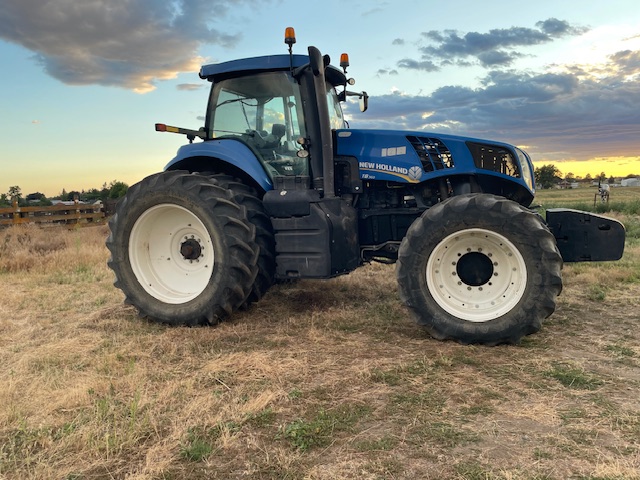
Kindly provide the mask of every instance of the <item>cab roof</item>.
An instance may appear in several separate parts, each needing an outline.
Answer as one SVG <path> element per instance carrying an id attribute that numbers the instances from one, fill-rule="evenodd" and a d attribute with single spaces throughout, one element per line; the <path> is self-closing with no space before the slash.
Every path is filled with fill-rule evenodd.
<path id="1" fill-rule="evenodd" d="M 289 70 L 292 65 L 294 69 L 304 66 L 309 63 L 309 57 L 306 55 L 294 55 L 283 54 L 279 55 L 264 56 L 240 59 L 214 64 L 203 65 L 200 70 L 200 77 L 207 80 L 214 82 L 227 78 L 262 72 L 285 70 Z M 341 85 L 345 83 L 346 79 L 345 75 L 336 67 L 329 65 L 326 69 L 326 76 L 328 81 L 333 85 Z"/>

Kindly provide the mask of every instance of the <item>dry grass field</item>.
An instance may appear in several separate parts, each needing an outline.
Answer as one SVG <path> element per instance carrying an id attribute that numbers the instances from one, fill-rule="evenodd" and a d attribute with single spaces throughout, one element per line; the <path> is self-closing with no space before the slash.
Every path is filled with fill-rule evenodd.
<path id="1" fill-rule="evenodd" d="M 625 207 L 611 214 L 625 222 L 629 235 L 625 257 L 618 263 L 564 265 L 564 287 L 556 313 L 546 321 L 541 332 L 526 338 L 519 346 L 482 347 L 435 341 L 413 324 L 397 296 L 394 267 L 374 264 L 330 281 L 306 281 L 274 287 L 259 304 L 214 328 L 171 328 L 142 321 L 112 285 L 112 273 L 106 266 L 106 226 L 71 230 L 25 226 L 0 230 L 0 479 L 428 479 L 579 479 L 588 480 L 640 479 L 640 216 Z M 585 189 L 586 200 L 573 198 L 576 192 L 542 192 L 536 200 L 546 206 L 593 200 L 593 190 Z M 611 203 L 632 204 L 640 198 L 638 189 L 614 189 Z"/>

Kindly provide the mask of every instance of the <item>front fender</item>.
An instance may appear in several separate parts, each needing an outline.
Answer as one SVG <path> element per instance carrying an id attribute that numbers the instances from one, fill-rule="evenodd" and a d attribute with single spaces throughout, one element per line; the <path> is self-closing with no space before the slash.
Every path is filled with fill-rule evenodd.
<path id="1" fill-rule="evenodd" d="M 182 163 L 194 158 L 210 158 L 212 166 L 220 162 L 228 164 L 240 170 L 248 175 L 265 191 L 272 190 L 273 185 L 271 180 L 261 163 L 252 150 L 240 141 L 232 139 L 223 139 L 219 140 L 213 140 L 185 145 L 179 148 L 176 155 L 164 168 L 164 171 L 174 169 Z"/>

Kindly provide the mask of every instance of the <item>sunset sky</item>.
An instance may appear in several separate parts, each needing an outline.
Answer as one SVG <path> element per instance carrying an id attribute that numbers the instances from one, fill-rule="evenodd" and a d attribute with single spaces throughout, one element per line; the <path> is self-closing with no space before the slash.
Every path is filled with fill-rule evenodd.
<path id="1" fill-rule="evenodd" d="M 640 11 L 636 0 L 597 2 L 544 0 L 483 2 L 460 0 L 437 2 L 426 0 L 377 1 L 221 0 L 3 0 L 0 4 L 0 194 L 17 184 L 25 194 L 39 191 L 51 196 L 67 191 L 101 187 L 115 179 L 131 184 L 163 168 L 185 140 L 182 136 L 154 132 L 156 122 L 196 129 L 202 126 L 209 85 L 197 76 L 200 65 L 250 56 L 286 53 L 282 35 L 286 26 L 296 27 L 295 53 L 306 53 L 306 46 L 314 44 L 338 63 L 341 52 L 350 53 L 350 73 L 357 81 L 355 88 L 370 93 L 370 109 L 364 114 L 350 107 L 346 113 L 353 128 L 381 128 L 451 133 L 504 141 L 526 148 L 537 166 L 554 163 L 563 173 L 621 175 L 640 172 Z"/>

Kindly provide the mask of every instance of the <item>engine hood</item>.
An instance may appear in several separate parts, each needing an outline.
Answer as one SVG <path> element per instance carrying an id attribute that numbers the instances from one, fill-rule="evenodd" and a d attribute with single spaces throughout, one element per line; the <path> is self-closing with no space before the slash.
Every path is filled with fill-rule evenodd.
<path id="1" fill-rule="evenodd" d="M 357 157 L 361 179 L 416 183 L 442 176 L 481 174 L 502 177 L 525 185 L 529 190 L 533 190 L 533 172 L 528 156 L 523 152 L 512 145 L 506 143 L 461 136 L 423 132 L 352 129 L 336 130 L 336 155 Z"/>

